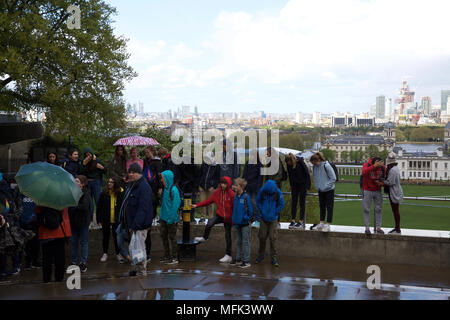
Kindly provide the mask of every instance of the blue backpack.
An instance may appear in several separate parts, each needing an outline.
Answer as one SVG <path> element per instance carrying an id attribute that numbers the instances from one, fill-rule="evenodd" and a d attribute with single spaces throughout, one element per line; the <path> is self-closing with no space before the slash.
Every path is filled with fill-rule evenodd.
<path id="1" fill-rule="evenodd" d="M 33 200 L 26 196 L 22 195 L 21 194 L 22 206 L 23 211 L 20 217 L 20 221 L 22 225 L 29 225 L 32 221 L 37 221 L 37 217 L 35 211 L 34 212 L 35 206 L 35 202 L 34 204 Z"/>
<path id="2" fill-rule="evenodd" d="M 155 179 L 155 175 L 152 171 L 150 167 L 151 166 L 146 166 L 143 171 L 143 174 L 149 184 L 151 184 L 153 183 Z"/>

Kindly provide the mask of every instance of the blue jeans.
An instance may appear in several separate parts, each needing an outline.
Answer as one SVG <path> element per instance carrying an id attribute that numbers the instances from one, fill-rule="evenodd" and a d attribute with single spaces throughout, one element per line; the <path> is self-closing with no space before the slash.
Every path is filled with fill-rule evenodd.
<path id="1" fill-rule="evenodd" d="M 249 263 L 250 259 L 250 229 L 249 225 L 245 226 L 235 225 L 237 237 L 237 241 L 236 258 L 237 261 L 242 261 L 242 248 L 243 250 L 243 262 L 248 263 Z"/>
<path id="2" fill-rule="evenodd" d="M 130 235 L 127 230 L 123 229 L 121 225 L 119 225 L 117 229 L 115 231 L 117 234 L 117 241 L 121 255 L 125 258 L 130 255 L 129 254 L 127 248 L 125 244 L 126 241 L 129 242 L 131 238 Z"/>
<path id="3" fill-rule="evenodd" d="M 97 207 L 98 202 L 101 192 L 102 184 L 102 180 L 98 179 L 93 181 L 88 181 L 89 192 L 91 201 L 90 212 L 90 217 L 91 223 L 93 220 L 94 206 Z"/>
<path id="4" fill-rule="evenodd" d="M 83 228 L 73 227 L 73 225 L 71 229 L 72 233 L 72 239 L 71 237 L 72 248 L 72 262 L 73 264 L 77 264 L 78 258 L 78 247 L 80 243 L 81 245 L 81 256 L 80 263 L 86 264 L 88 255 L 88 229 L 87 227 Z"/>

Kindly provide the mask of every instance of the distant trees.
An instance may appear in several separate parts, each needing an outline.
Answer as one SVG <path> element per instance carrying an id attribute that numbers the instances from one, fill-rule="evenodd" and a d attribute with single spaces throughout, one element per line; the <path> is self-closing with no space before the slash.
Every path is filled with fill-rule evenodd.
<path id="1" fill-rule="evenodd" d="M 331 162 L 334 162 L 336 158 L 336 151 L 326 148 L 324 149 L 322 149 L 321 152 L 326 159 Z"/>

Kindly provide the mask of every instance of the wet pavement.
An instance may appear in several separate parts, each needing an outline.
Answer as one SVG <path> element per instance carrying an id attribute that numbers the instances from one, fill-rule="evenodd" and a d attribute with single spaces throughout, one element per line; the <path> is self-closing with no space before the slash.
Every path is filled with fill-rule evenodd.
<path id="1" fill-rule="evenodd" d="M 381 289 L 368 290 L 366 282 L 369 275 L 366 271 L 369 264 L 337 261 L 322 259 L 304 259 L 283 257 L 279 258 L 280 267 L 276 268 L 270 264 L 270 259 L 266 258 L 262 263 L 246 269 L 219 263 L 222 254 L 201 253 L 195 262 L 184 262 L 174 266 L 169 266 L 159 262 L 160 252 L 154 252 L 152 256 L 154 260 L 147 266 L 148 274 L 144 277 L 128 277 L 129 266 L 120 264 L 112 258 L 106 264 L 91 260 L 88 263 L 88 271 L 81 276 L 81 290 L 68 290 L 65 282 L 42 284 L 42 270 L 22 271 L 21 275 L 9 277 L 6 281 L 0 282 L 0 299 L 56 299 L 121 300 L 236 300 L 297 299 L 331 299 L 335 300 L 348 299 L 378 300 L 382 299 L 397 300 L 401 299 L 450 300 L 450 269 L 444 268 L 419 267 L 403 265 L 379 265 L 381 272 Z"/>

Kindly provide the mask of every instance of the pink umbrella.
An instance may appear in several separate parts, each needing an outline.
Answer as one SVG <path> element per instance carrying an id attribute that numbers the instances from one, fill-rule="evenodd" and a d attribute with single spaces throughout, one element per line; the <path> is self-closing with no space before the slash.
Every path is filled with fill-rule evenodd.
<path id="1" fill-rule="evenodd" d="M 133 136 L 131 137 L 121 138 L 114 143 L 113 146 L 121 145 L 126 146 L 133 146 L 152 145 L 157 145 L 160 143 L 155 140 L 156 139 L 138 136 Z"/>

